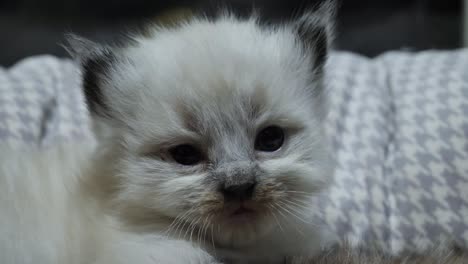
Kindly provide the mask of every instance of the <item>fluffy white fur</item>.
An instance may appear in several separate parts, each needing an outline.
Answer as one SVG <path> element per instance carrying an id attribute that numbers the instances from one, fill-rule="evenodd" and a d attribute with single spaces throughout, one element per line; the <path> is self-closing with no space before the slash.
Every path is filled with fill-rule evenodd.
<path id="1" fill-rule="evenodd" d="M 2 148 L 0 163 L 0 263 L 249 263 L 281 263 L 286 256 L 313 256 L 322 242 L 320 232 L 310 218 L 310 199 L 331 180 L 331 165 L 322 123 L 324 115 L 321 50 L 327 43 L 314 43 L 314 39 L 303 40 L 301 35 L 311 30 L 315 37 L 327 37 L 329 26 L 317 12 L 303 18 L 299 23 L 271 28 L 261 27 L 255 19 L 241 20 L 228 16 L 212 21 L 195 19 L 172 29 L 156 28 L 146 37 L 137 37 L 131 45 L 118 48 L 104 47 L 79 38 L 71 47 L 82 62 L 85 84 L 99 92 L 88 98 L 91 108 L 110 133 L 101 139 L 98 146 L 71 146 L 39 152 Z M 258 183 L 249 205 L 256 213 L 245 220 L 231 222 L 228 204 L 217 187 L 224 182 L 254 175 Z M 260 129 L 270 125 L 282 126 L 286 134 L 286 140 L 280 150 L 273 152 L 259 152 L 252 147 Z M 192 166 L 183 166 L 171 160 L 167 149 L 185 142 L 198 146 L 207 158 L 202 163 Z"/>
<path id="2" fill-rule="evenodd" d="M 90 189 L 82 189 L 82 175 L 87 169 L 94 147 L 92 141 L 87 144 L 68 145 L 46 150 L 34 150 L 2 145 L 0 155 L 0 207 L 2 213 L 0 219 L 0 263 L 10 264 L 116 263 L 169 263 L 173 264 L 186 263 L 214 263 L 213 258 L 201 250 L 197 250 L 190 244 L 181 240 L 171 240 L 156 234 L 137 235 L 126 232 L 120 228 L 118 221 L 105 213 L 100 202 L 89 196 Z"/>

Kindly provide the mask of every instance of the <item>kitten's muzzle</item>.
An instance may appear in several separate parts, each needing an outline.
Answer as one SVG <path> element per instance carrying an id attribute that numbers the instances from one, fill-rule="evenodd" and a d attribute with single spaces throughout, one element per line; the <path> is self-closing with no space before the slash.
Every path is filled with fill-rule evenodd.
<path id="1" fill-rule="evenodd" d="M 245 182 L 240 184 L 230 185 L 224 184 L 224 185 L 221 190 L 220 190 L 223 195 L 226 202 L 233 201 L 241 201 L 250 200 L 255 190 L 256 185 L 257 185 L 256 181 L 248 181 L 250 182 Z"/>
<path id="2" fill-rule="evenodd" d="M 226 162 L 217 167 L 212 173 L 210 178 L 212 182 L 215 182 L 218 187 L 217 191 L 223 195 L 225 203 L 240 202 L 250 200 L 254 196 L 260 171 L 259 170 L 258 165 L 251 162 L 234 161 Z"/>

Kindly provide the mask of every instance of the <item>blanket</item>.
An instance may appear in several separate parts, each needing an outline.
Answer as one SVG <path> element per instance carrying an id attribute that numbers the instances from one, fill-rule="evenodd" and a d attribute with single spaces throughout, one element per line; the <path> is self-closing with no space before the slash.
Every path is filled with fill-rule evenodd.
<path id="1" fill-rule="evenodd" d="M 316 216 L 333 233 L 354 243 L 376 243 L 392 253 L 397 253 L 403 250 L 423 250 L 430 247 L 434 241 L 447 240 L 453 241 L 463 248 L 468 247 L 468 50 L 450 51 L 428 51 L 419 53 L 391 52 L 372 59 L 345 52 L 335 52 L 330 57 L 326 79 L 330 100 L 330 111 L 327 121 L 327 128 L 336 161 L 335 183 L 318 198 Z M 45 148 L 68 141 L 88 140 L 92 138 L 89 119 L 80 84 L 78 68 L 72 61 L 49 56 L 38 56 L 23 60 L 10 68 L 0 68 L 0 142 L 30 147 Z"/>

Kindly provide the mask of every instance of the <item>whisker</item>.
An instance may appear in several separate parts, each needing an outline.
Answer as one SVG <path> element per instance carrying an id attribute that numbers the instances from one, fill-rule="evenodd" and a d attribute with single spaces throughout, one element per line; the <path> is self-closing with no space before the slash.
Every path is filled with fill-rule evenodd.
<path id="1" fill-rule="evenodd" d="M 198 233 L 197 242 L 200 248 L 201 247 L 203 246 L 205 242 L 204 231 L 207 223 L 208 217 L 207 215 L 202 222 L 201 224 L 201 228 L 199 228 Z"/>
<path id="2" fill-rule="evenodd" d="M 191 209 L 189 210 L 184 212 L 178 215 L 173 221 L 170 226 L 169 226 L 165 232 L 166 236 L 170 236 L 170 232 L 175 231 L 176 233 L 178 229 L 180 224 L 187 219 L 187 217 L 195 210 Z M 175 227 L 175 230 L 174 229 Z"/>
<path id="3" fill-rule="evenodd" d="M 314 204 L 312 200 L 311 201 L 312 197 L 304 197 L 300 198 L 296 197 L 288 197 L 284 199 L 281 199 L 281 201 L 285 202 L 289 202 L 293 204 L 298 207 L 305 208 L 312 208 L 310 207 Z"/>
<path id="4" fill-rule="evenodd" d="M 281 225 L 280 222 L 277 217 L 274 211 L 274 208 L 269 204 L 268 203 L 269 211 L 274 218 L 282 233 L 285 234 L 284 230 Z"/>
<path id="5" fill-rule="evenodd" d="M 311 209 L 310 205 L 307 207 L 302 206 L 302 207 L 296 204 L 295 206 L 293 203 L 290 203 L 288 207 L 289 209 L 293 210 L 297 213 L 304 217 L 311 217 L 311 215 L 306 214 L 306 211 L 311 211 Z M 308 224 L 315 226 L 321 226 L 318 224 L 313 222 L 312 219 L 309 221 L 307 221 L 307 225 Z M 288 202 L 292 202 L 290 201 L 283 200 L 282 202 L 287 204 Z M 299 209 L 303 209 L 304 211 L 305 212 L 298 211 Z"/>
<path id="6" fill-rule="evenodd" d="M 297 191 L 289 190 L 283 191 L 286 193 L 292 193 L 301 194 L 308 195 L 312 195 L 312 194 L 311 192 Z"/>
<path id="7" fill-rule="evenodd" d="M 301 236 L 305 237 L 305 235 L 303 231 L 304 230 L 302 230 L 298 227 L 299 226 L 293 223 L 293 225 L 296 230 Z M 286 211 L 287 212 L 292 216 L 298 218 L 298 217 L 293 214 L 289 211 L 284 208 L 278 204 L 277 204 L 281 209 Z M 288 222 L 289 222 L 289 219 L 286 217 L 285 217 Z"/>
<path id="8" fill-rule="evenodd" d="M 277 206 L 279 205 L 275 203 L 273 204 L 272 204 L 276 210 L 285 220 L 289 222 L 288 219 L 288 217 L 287 216 L 283 214 L 282 210 L 276 208 L 276 206 Z"/>
<path id="9" fill-rule="evenodd" d="M 209 225 L 211 226 L 211 237 L 213 249 L 216 253 L 216 249 L 214 241 L 214 233 L 213 235 L 214 231 L 213 232 L 214 228 L 213 229 L 214 225 L 213 224 Z"/>
<path id="10" fill-rule="evenodd" d="M 190 232 L 190 228 L 193 224 L 193 221 L 189 219 L 187 219 L 181 227 L 180 230 L 179 235 L 179 237 L 185 227 L 186 224 L 188 224 L 188 228 L 186 228 L 184 233 L 182 237 L 182 238 L 186 238 L 188 234 L 189 230 Z"/>
<path id="11" fill-rule="evenodd" d="M 204 233 L 203 237 L 204 239 L 203 244 L 205 244 L 206 243 L 207 235 L 208 230 L 211 225 L 212 215 L 209 215 L 207 221 L 207 222 Z"/>
<path id="12" fill-rule="evenodd" d="M 288 199 L 288 201 L 296 203 L 296 204 L 304 206 L 309 207 L 312 205 L 311 201 L 308 201 L 303 199 L 291 198 L 292 199 Z"/>
<path id="13" fill-rule="evenodd" d="M 180 227 L 179 225 L 180 229 L 178 233 L 178 237 L 180 238 L 184 229 L 185 229 L 186 232 L 184 232 L 184 237 L 187 233 L 187 229 L 188 231 L 189 230 L 191 225 L 194 224 L 193 220 L 190 219 L 192 215 L 192 213 L 196 211 L 197 210 L 192 210 L 190 214 L 186 215 L 182 220 L 183 222 L 181 226 Z M 185 227 L 187 224 L 188 226 L 186 230 Z M 183 236 L 182 238 L 184 238 Z"/>
<path id="14" fill-rule="evenodd" d="M 193 222 L 189 227 L 190 231 L 191 229 L 190 236 L 190 241 L 192 244 L 192 238 L 194 230 L 195 232 L 196 227 L 198 224 L 201 218 L 201 216 L 197 218 L 196 221 Z M 197 231 L 198 233 L 198 229 L 197 227 Z"/>
<path id="15" fill-rule="evenodd" d="M 199 244 L 202 245 L 205 243 L 205 239 L 206 233 L 205 233 L 207 225 L 209 218 L 209 216 L 207 216 L 203 222 L 201 230 L 201 235 Z"/>
<path id="16" fill-rule="evenodd" d="M 309 211 L 310 209 L 310 207 L 305 206 L 295 203 L 291 201 L 286 200 L 282 200 L 284 201 L 280 201 L 286 205 L 290 206 L 290 209 L 301 215 L 306 217 L 306 211 Z M 301 208 L 302 210 L 302 211 L 300 210 Z"/>
<path id="17" fill-rule="evenodd" d="M 292 210 L 292 208 L 287 204 L 281 201 L 278 201 L 278 206 L 284 205 L 283 209 L 285 210 L 293 216 L 305 223 L 308 224 L 310 224 L 310 222 L 305 220 L 302 218 L 301 217 L 301 216 L 304 217 L 304 215 L 302 215 L 302 213 L 298 215 L 288 210 Z M 293 211 L 296 212 L 297 214 L 297 211 Z M 284 208 L 285 207 L 287 208 Z"/>
<path id="18" fill-rule="evenodd" d="M 185 214 L 188 212 L 184 212 L 176 216 L 169 226 L 167 228 L 164 233 L 165 236 L 168 236 L 168 232 L 169 234 L 178 222 L 181 215 Z"/>
<path id="19" fill-rule="evenodd" d="M 191 214 L 194 210 L 195 209 L 190 209 L 188 210 L 183 212 L 177 215 L 175 219 L 174 217 L 174 220 L 169 227 L 172 227 L 170 226 L 174 227 L 173 225 L 175 224 L 176 220 L 180 220 L 180 218 L 182 218 L 189 214 Z"/>
<path id="20" fill-rule="evenodd" d="M 289 209 L 290 209 L 286 204 L 280 201 L 278 201 L 278 206 L 287 212 L 291 215 L 295 217 L 305 223 L 309 224 L 311 223 L 305 220 L 299 216 L 288 210 Z M 288 208 L 286 208 L 282 207 L 281 205 L 283 205 Z"/>
<path id="21" fill-rule="evenodd" d="M 197 243 L 200 247 L 200 237 L 201 229 L 200 224 L 197 229 Z M 201 220 L 201 217 L 200 218 Z"/>

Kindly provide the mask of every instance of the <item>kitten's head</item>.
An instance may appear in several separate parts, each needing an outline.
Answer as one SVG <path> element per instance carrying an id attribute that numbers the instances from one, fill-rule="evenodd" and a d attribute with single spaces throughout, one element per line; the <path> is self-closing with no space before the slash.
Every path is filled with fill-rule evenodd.
<path id="1" fill-rule="evenodd" d="M 330 162 L 323 130 L 325 109 L 322 75 L 330 40 L 330 6 L 325 5 L 293 22 L 274 27 L 261 26 L 255 19 L 239 20 L 229 15 L 215 20 L 194 19 L 171 29 L 155 28 L 148 37 L 137 37 L 126 47 L 105 47 L 77 38 L 72 39 L 71 49 L 77 54 L 83 66 L 84 88 L 90 110 L 112 128 L 114 135 L 112 141 L 115 160 L 103 165 L 114 168 L 112 195 L 124 221 L 135 226 L 161 229 L 161 223 L 172 223 L 169 235 L 207 235 L 218 243 L 236 245 L 251 243 L 282 222 L 287 223 L 304 209 L 304 202 L 313 194 L 323 188 L 330 179 Z"/>

